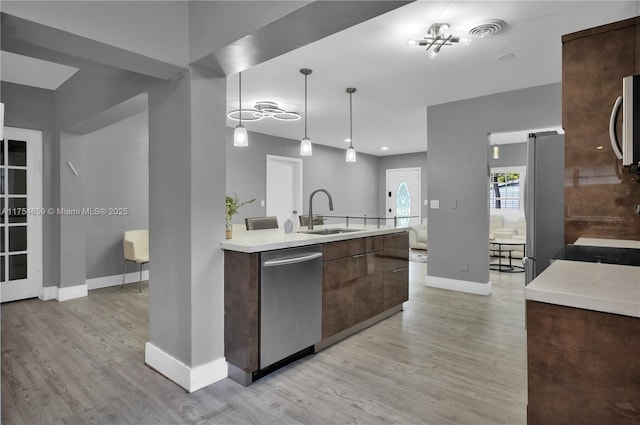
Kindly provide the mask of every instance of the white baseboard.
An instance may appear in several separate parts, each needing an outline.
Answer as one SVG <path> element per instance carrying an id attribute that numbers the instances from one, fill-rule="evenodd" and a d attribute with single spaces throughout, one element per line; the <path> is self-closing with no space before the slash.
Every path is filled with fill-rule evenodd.
<path id="1" fill-rule="evenodd" d="M 76 285 L 74 286 L 57 288 L 57 295 L 56 299 L 59 301 L 65 301 L 77 298 L 84 297 L 88 296 L 88 290 L 86 284 L 82 284 L 80 285 Z"/>
<path id="2" fill-rule="evenodd" d="M 46 301 L 50 300 L 57 299 L 58 293 L 58 287 L 56 286 L 43 286 L 41 289 L 41 293 L 39 297 L 40 300 Z"/>
<path id="3" fill-rule="evenodd" d="M 87 279 L 86 282 L 89 290 L 121 285 L 122 283 L 122 274 L 114 275 L 95 278 Z M 125 283 L 139 282 L 140 276 L 139 270 L 135 272 L 130 272 L 125 275 Z M 143 270 L 142 275 L 142 280 L 144 281 L 149 280 L 149 270 Z"/>
<path id="4" fill-rule="evenodd" d="M 145 363 L 189 392 L 192 392 L 228 377 L 228 366 L 223 356 L 206 364 L 192 368 L 173 357 L 148 341 L 145 345 Z"/>
<path id="5" fill-rule="evenodd" d="M 85 284 L 77 285 L 69 287 L 47 286 L 43 286 L 40 292 L 39 299 L 45 301 L 54 299 L 60 301 L 64 301 L 80 297 L 84 297 L 88 295 L 88 290 L 120 285 L 122 284 L 122 275 L 108 276 L 90 279 L 86 280 Z M 127 273 L 125 276 L 125 283 L 130 283 L 139 281 L 140 277 L 139 271 Z M 149 280 L 149 270 L 143 270 L 142 277 L 142 281 Z"/>
<path id="6" fill-rule="evenodd" d="M 462 292 L 483 295 L 490 295 L 492 292 L 492 286 L 491 282 L 483 283 L 451 279 L 427 275 L 426 278 L 426 286 L 429 287 L 452 290 Z"/>

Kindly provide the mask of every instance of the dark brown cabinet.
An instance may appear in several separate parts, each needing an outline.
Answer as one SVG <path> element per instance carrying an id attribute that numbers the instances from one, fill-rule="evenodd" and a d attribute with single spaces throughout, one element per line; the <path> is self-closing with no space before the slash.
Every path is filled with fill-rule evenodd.
<path id="1" fill-rule="evenodd" d="M 326 339 L 344 331 L 408 300 L 408 261 L 409 245 L 407 232 L 403 232 L 380 236 L 328 243 L 324 245 L 323 290 L 323 327 L 322 338 Z"/>
<path id="2" fill-rule="evenodd" d="M 259 288 L 258 284 L 259 274 L 259 253 L 244 253 L 232 251 L 225 251 L 224 260 L 225 279 L 224 283 L 225 343 L 225 358 L 231 364 L 245 372 L 249 373 L 258 369 L 259 359 L 258 350 L 259 328 L 259 305 L 258 300 Z"/>
<path id="3" fill-rule="evenodd" d="M 383 309 L 385 310 L 402 303 L 408 300 L 408 276 L 409 266 L 408 261 L 409 251 L 409 247 L 408 233 L 384 235 L 384 247 L 383 251 L 384 265 L 384 280 L 383 303 Z"/>
<path id="4" fill-rule="evenodd" d="M 609 139 L 609 122 L 612 108 L 616 98 L 622 94 L 622 77 L 640 73 L 640 17 L 626 20 L 562 36 L 562 122 L 565 132 L 565 243 L 573 243 L 580 237 L 627 239 L 640 239 L 640 223 L 633 207 L 640 202 L 640 186 L 635 176 L 623 170 L 612 149 Z"/>
<path id="5" fill-rule="evenodd" d="M 383 308 L 382 292 L 383 286 L 383 262 L 377 252 L 382 252 L 383 244 L 383 236 L 376 236 L 328 243 L 323 246 L 323 305 L 322 338 L 325 339 L 332 336 L 382 312 Z"/>
<path id="6" fill-rule="evenodd" d="M 331 260 L 324 261 L 323 266 L 323 280 L 322 303 L 323 318 L 322 321 L 322 338 L 324 339 L 356 324 L 356 320 L 355 308 L 356 302 L 356 282 L 360 276 L 361 265 L 362 260 L 350 256 Z"/>
<path id="7" fill-rule="evenodd" d="M 602 424 L 630 425 L 640 423 L 640 319 L 632 317 L 532 301 L 526 301 L 528 398 L 527 425 Z"/>

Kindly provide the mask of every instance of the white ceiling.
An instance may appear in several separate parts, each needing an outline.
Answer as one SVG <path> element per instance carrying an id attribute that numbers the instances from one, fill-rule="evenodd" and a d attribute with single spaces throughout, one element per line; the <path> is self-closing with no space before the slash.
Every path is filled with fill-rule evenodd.
<path id="1" fill-rule="evenodd" d="M 358 151 L 378 155 L 390 155 L 427 150 L 427 106 L 561 81 L 561 35 L 635 16 L 640 12 L 639 1 L 453 1 L 418 1 L 266 62 L 243 72 L 243 107 L 261 100 L 277 101 L 284 110 L 304 112 L 304 78 L 298 69 L 305 67 L 314 70 L 309 77 L 308 134 L 313 143 L 345 148 L 349 129 L 349 97 L 345 90 L 348 86 L 358 88 L 353 97 L 353 123 L 354 145 Z M 2 80 L 56 90 L 77 69 L 2 51 L 0 58 Z M 488 39 L 474 39 L 469 46 L 447 46 L 433 59 L 420 47 L 406 45 L 408 39 L 421 37 L 433 22 L 450 22 L 453 31 L 463 32 L 489 19 L 502 19 L 509 25 L 503 33 Z M 266 119 L 259 122 L 245 123 L 247 130 L 297 140 L 304 136 L 304 121 L 286 122 Z M 227 110 L 238 108 L 238 77 L 233 75 L 227 80 Z M 513 59 L 499 61 L 496 57 L 512 52 Z M 228 126 L 233 127 L 238 123 L 227 119 Z"/>
<path id="2" fill-rule="evenodd" d="M 0 74 L 3 81 L 30 86 L 34 86 L 51 90 L 56 90 L 60 85 L 74 74 L 79 69 L 72 67 L 20 55 L 4 51 L 0 51 Z"/>
<path id="3" fill-rule="evenodd" d="M 243 106 L 247 107 L 260 100 L 274 100 L 287 110 L 304 112 L 304 77 L 298 72 L 301 67 L 311 68 L 314 72 L 308 78 L 308 136 L 314 143 L 343 148 L 349 131 L 349 98 L 344 88 L 354 87 L 358 90 L 353 95 L 353 124 L 354 146 L 358 151 L 378 155 L 387 155 L 423 151 L 427 148 L 426 132 L 426 106 L 495 93 L 558 82 L 561 78 L 561 35 L 634 16 L 639 12 L 638 1 L 610 1 L 494 1 L 418 1 L 276 58 L 243 72 Z M 492 38 L 472 40 L 470 45 L 447 46 L 433 59 L 421 48 L 407 45 L 406 40 L 421 37 L 433 22 L 449 22 L 453 30 L 466 31 L 477 24 L 490 19 L 503 19 L 508 25 L 506 31 Z M 258 122 L 244 123 L 248 130 L 298 140 L 304 136 L 304 121 L 288 122 L 265 119 Z M 238 107 L 238 78 L 234 75 L 229 78 L 227 88 L 228 111 Z M 505 53 L 514 53 L 514 59 L 500 61 L 495 58 Z M 235 126 L 238 122 L 227 120 L 228 126 Z M 383 145 L 390 149 L 382 152 Z"/>

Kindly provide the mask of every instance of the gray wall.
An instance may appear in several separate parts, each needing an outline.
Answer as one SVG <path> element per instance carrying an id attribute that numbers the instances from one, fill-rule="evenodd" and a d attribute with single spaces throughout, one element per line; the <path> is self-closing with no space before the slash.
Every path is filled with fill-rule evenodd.
<path id="1" fill-rule="evenodd" d="M 86 284 L 86 269 L 85 228 L 83 215 L 78 214 L 60 214 L 59 218 L 60 222 L 60 287 L 70 287 Z M 60 207 L 69 210 L 74 210 L 84 208 L 84 176 L 90 172 L 85 166 L 84 161 L 85 154 L 82 138 L 76 134 L 60 133 L 60 184 L 61 188 L 60 201 Z M 67 162 L 72 163 L 79 174 L 74 174 Z"/>
<path id="2" fill-rule="evenodd" d="M 245 217 L 265 215 L 266 207 L 261 207 L 259 201 L 266 198 L 266 154 L 303 159 L 303 211 L 308 212 L 308 196 L 314 189 L 325 188 L 332 194 L 334 208 L 333 215 L 367 215 L 373 217 L 379 215 L 378 198 L 378 179 L 379 157 L 358 153 L 357 163 L 345 163 L 345 150 L 318 145 L 313 145 L 313 155 L 309 157 L 299 157 L 299 141 L 281 138 L 258 133 L 249 132 L 249 147 L 239 148 L 233 146 L 233 128 L 227 128 L 227 194 L 236 193 L 241 200 L 256 198 L 256 202 L 244 206 L 232 221 L 237 224 L 243 224 Z M 318 197 L 318 202 L 314 201 L 314 211 L 320 213 L 329 213 L 328 205 L 324 197 Z"/>
<path id="3" fill-rule="evenodd" d="M 43 131 L 43 204 L 44 208 L 58 208 L 59 190 L 58 169 L 59 147 L 55 115 L 55 98 L 54 91 L 10 83 L 2 81 L 1 86 L 1 98 L 5 106 L 5 125 L 15 127 L 39 130 Z M 59 256 L 60 225 L 58 217 L 51 215 L 44 215 L 43 220 L 43 286 L 58 286 L 60 277 Z"/>
<path id="4" fill-rule="evenodd" d="M 428 107 L 428 134 L 429 146 L 428 169 L 428 186 L 429 200 L 440 200 L 440 209 L 429 209 L 429 264 L 428 275 L 448 279 L 481 283 L 489 282 L 488 219 L 488 193 L 487 189 L 489 152 L 487 133 L 553 126 L 561 123 L 561 83 L 546 85 Z M 463 264 L 468 264 L 468 271 L 460 271 Z"/>
<path id="5" fill-rule="evenodd" d="M 499 159 L 493 159 L 492 152 L 489 156 L 489 164 L 491 168 L 500 167 L 526 166 L 527 147 L 527 143 L 514 143 L 512 144 L 503 144 L 499 145 Z"/>
<path id="6" fill-rule="evenodd" d="M 385 193 L 386 189 L 386 170 L 398 168 L 410 168 L 421 167 L 421 196 L 420 200 L 421 208 L 421 217 L 426 219 L 428 210 L 423 201 L 428 199 L 427 196 L 427 151 L 415 153 L 380 157 L 378 183 L 379 191 L 379 213 L 382 217 L 386 215 Z"/>
<path id="7" fill-rule="evenodd" d="M 127 208 L 127 215 L 84 216 L 86 245 L 86 279 L 122 274 L 122 233 L 127 230 L 148 228 L 148 113 L 144 112 L 84 136 L 80 147 L 84 152 L 84 169 L 81 174 L 84 184 L 84 206 L 90 208 Z M 135 271 L 132 266 L 129 271 Z"/>

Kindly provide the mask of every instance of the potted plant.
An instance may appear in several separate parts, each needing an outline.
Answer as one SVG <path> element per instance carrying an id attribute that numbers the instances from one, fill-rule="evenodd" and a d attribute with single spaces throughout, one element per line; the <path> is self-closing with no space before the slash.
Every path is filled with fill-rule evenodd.
<path id="1" fill-rule="evenodd" d="M 240 207 L 246 205 L 255 201 L 255 198 L 247 201 L 240 201 L 236 193 L 232 196 L 226 195 L 226 220 L 225 224 L 226 236 L 227 240 L 232 238 L 232 223 L 231 221 L 233 216 L 238 213 Z"/>

